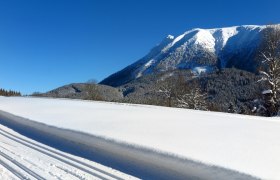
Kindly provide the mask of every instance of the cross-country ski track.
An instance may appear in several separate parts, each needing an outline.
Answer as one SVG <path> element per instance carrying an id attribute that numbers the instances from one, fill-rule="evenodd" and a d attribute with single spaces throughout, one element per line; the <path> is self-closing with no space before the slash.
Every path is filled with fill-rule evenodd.
<path id="1" fill-rule="evenodd" d="M 10 179 L 36 179 L 40 180 L 47 179 L 136 179 L 131 176 L 125 174 L 115 170 L 87 160 L 62 152 L 42 144 L 25 137 L 2 125 L 0 125 L 0 163 L 8 172 L 4 172 L 10 175 L 5 178 Z M 0 173 L 3 173 L 3 169 Z"/>

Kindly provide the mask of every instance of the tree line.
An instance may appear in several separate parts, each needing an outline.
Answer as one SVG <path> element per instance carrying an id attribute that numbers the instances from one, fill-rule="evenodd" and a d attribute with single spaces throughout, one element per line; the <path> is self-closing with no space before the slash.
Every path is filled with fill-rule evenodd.
<path id="1" fill-rule="evenodd" d="M 0 96 L 21 96 L 21 93 L 17 91 L 10 90 L 6 90 L 1 88 L 0 91 Z"/>

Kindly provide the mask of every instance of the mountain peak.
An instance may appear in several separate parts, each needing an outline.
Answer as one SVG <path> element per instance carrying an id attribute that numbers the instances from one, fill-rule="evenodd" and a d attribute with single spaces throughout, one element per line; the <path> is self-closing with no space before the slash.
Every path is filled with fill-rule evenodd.
<path id="1" fill-rule="evenodd" d="M 157 72 L 163 72 L 169 70 L 182 69 L 196 69 L 200 67 L 207 69 L 212 69 L 230 67 L 234 67 L 246 70 L 253 71 L 255 67 L 252 61 L 255 52 L 260 42 L 261 32 L 267 26 L 249 25 L 244 25 L 242 26 L 236 26 L 221 28 L 204 29 L 200 28 L 192 29 L 176 37 L 169 35 L 159 44 L 155 47 L 144 57 L 133 64 L 114 74 L 103 80 L 101 83 L 114 86 L 120 85 L 145 75 Z"/>

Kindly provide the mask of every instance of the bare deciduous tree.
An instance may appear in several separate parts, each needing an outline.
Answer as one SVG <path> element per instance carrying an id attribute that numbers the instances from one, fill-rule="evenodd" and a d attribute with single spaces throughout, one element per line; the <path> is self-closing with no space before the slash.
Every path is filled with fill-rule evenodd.
<path id="1" fill-rule="evenodd" d="M 97 84 L 98 82 L 96 79 L 92 78 L 93 79 L 89 79 L 86 83 L 91 84 Z"/>
<path id="2" fill-rule="evenodd" d="M 263 42 L 261 47 L 260 54 L 262 62 L 262 69 L 259 73 L 263 76 L 262 77 L 259 81 L 263 81 L 267 84 L 268 88 L 263 91 L 262 93 L 264 97 L 265 104 L 264 105 L 266 109 L 267 113 L 267 116 L 273 116 L 277 114 L 279 109 L 279 104 L 280 96 L 279 98 L 280 84 L 280 25 L 268 25 L 266 29 L 264 31 L 263 38 Z"/>
<path id="3" fill-rule="evenodd" d="M 179 107 L 191 109 L 200 110 L 208 110 L 206 100 L 206 94 L 203 94 L 201 91 L 200 87 L 199 87 L 196 85 L 195 84 L 193 88 L 188 90 L 188 91 L 183 92 L 182 94 L 178 94 L 176 97 L 177 103 L 178 104 L 177 106 Z"/>
<path id="4" fill-rule="evenodd" d="M 167 105 L 168 107 L 172 107 L 172 99 L 175 95 L 175 91 L 176 85 L 175 81 L 170 77 L 167 78 L 162 82 L 158 91 L 158 92 L 163 94 L 167 101 Z"/>
<path id="5" fill-rule="evenodd" d="M 87 94 L 87 98 L 85 99 L 90 100 L 102 101 L 104 100 L 101 95 L 96 85 L 94 84 L 87 84 L 85 89 L 86 89 Z"/>
<path id="6" fill-rule="evenodd" d="M 196 83 L 192 83 L 191 85 L 186 82 L 184 75 L 179 73 L 178 76 L 172 76 L 167 78 L 161 83 L 160 88 L 158 92 L 163 94 L 166 97 L 167 101 L 167 106 L 171 107 L 172 106 L 183 108 L 193 109 L 200 110 L 207 110 L 206 95 L 207 94 L 203 94 L 198 84 Z"/>

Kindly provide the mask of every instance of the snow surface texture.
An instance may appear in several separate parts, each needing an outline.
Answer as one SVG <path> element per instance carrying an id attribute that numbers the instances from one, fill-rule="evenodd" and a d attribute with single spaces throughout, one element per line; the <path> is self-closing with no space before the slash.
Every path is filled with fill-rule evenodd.
<path id="1" fill-rule="evenodd" d="M 221 167 L 211 166 L 185 159 L 180 159 L 177 157 L 143 148 L 138 146 L 133 146 L 126 144 L 79 132 L 53 127 L 19 117 L 0 111 L 0 123 L 6 125 L 27 136 L 54 147 L 80 156 L 108 166 L 117 168 L 122 172 L 127 172 L 143 179 L 186 179 L 193 180 L 204 179 L 202 180 L 236 179 L 240 180 L 245 179 L 256 179 L 251 176 L 232 171 Z M 17 170 L 10 170 L 16 175 L 21 177 Z M 80 169 L 91 174 L 93 172 L 77 167 Z M 109 175 L 100 169 L 96 169 L 100 172 L 106 175 Z M 28 144 L 21 142 L 26 146 L 30 147 Z M 32 173 L 30 170 L 25 168 L 26 171 Z M 65 158 L 72 160 L 69 156 Z M 93 166 L 89 168 L 96 170 Z M 56 156 L 55 159 L 62 159 Z M 6 169 L 11 169 L 7 165 Z M 2 132 L 6 133 L 2 128 Z M 83 165 L 85 163 L 78 162 Z M 110 177 L 114 177 L 112 173 Z M 39 179 L 38 175 L 34 175 Z M 67 164 L 72 163 L 68 161 Z M 67 160 L 63 160 L 64 163 Z M 95 173 L 94 176 L 98 176 Z M 44 152 L 46 154 L 50 153 Z"/>
<path id="2" fill-rule="evenodd" d="M 0 179 L 35 179 L 39 180 L 44 179 L 137 179 L 133 177 L 120 172 L 113 169 L 82 158 L 71 155 L 57 150 L 27 138 L 4 126 L 0 125 Z"/>
<path id="3" fill-rule="evenodd" d="M 279 179 L 280 175 L 279 166 L 280 168 L 280 123 L 279 118 L 266 118 L 210 112 L 150 106 L 108 103 L 73 100 L 66 100 L 35 98 L 24 98 L 16 97 L 10 98 L 0 97 L 0 109 L 9 113 L 60 128 L 78 131 L 104 138 L 152 149 L 165 154 L 173 155 L 183 159 L 185 158 L 211 165 L 227 168 L 259 178 L 266 179 Z"/>

